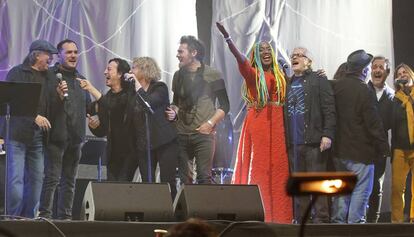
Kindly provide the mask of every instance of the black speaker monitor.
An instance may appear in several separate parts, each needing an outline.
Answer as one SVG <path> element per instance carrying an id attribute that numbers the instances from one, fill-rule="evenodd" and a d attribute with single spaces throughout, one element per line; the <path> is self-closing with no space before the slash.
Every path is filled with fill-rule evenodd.
<path id="1" fill-rule="evenodd" d="M 154 221 L 161 222 L 173 220 L 173 211 L 169 183 L 163 183 L 129 183 L 107 182 L 89 182 L 85 192 L 81 210 L 81 219 L 86 220 L 121 221 L 146 221 L 144 222 Z"/>
<path id="2" fill-rule="evenodd" d="M 255 220 L 256 221 L 264 221 L 264 213 L 262 201 L 258 186 L 254 185 L 193 185 L 189 184 L 184 186 L 178 193 L 174 202 L 174 213 L 176 218 L 181 221 L 192 217 L 201 218 L 207 220 L 218 220 L 241 221 Z"/>

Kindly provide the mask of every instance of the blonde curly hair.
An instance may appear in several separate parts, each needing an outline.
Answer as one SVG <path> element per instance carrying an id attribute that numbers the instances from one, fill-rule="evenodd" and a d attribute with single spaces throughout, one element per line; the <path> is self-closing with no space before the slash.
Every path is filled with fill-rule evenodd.
<path id="1" fill-rule="evenodd" d="M 159 67 L 154 59 L 150 57 L 137 57 L 135 58 L 134 58 L 132 63 L 134 68 L 135 67 L 139 67 L 138 68 L 141 72 L 143 74 L 144 78 L 148 83 L 152 81 L 156 81 L 160 80 L 161 76 L 161 71 Z"/>

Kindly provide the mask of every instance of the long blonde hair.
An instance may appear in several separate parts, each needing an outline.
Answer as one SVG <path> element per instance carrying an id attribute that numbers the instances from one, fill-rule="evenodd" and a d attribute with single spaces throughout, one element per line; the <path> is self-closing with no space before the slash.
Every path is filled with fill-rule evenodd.
<path id="1" fill-rule="evenodd" d="M 408 73 L 410 77 L 411 81 L 413 81 L 414 83 L 414 73 L 412 69 L 406 64 L 404 63 L 399 64 L 395 69 L 394 74 L 394 81 L 398 76 L 398 71 L 400 68 L 404 68 Z M 399 91 L 400 87 L 397 83 L 395 86 L 397 91 L 398 89 Z"/>

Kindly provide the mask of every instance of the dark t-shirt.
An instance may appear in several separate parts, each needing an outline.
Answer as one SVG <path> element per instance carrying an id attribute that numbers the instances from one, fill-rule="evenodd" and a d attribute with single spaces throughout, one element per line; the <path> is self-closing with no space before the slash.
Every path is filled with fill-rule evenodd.
<path id="1" fill-rule="evenodd" d="M 293 76 L 292 79 L 291 88 L 287 96 L 288 112 L 289 124 L 290 144 L 304 144 L 304 115 L 305 111 L 304 96 L 304 91 L 303 82 L 304 78 L 303 76 L 297 77 Z"/>

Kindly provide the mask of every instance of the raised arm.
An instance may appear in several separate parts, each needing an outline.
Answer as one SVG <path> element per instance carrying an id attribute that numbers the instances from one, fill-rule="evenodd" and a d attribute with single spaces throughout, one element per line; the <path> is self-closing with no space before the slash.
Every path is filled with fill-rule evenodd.
<path id="1" fill-rule="evenodd" d="M 247 61 L 247 59 L 237 48 L 233 42 L 230 36 L 225 28 L 222 23 L 218 22 L 216 22 L 216 25 L 218 29 L 223 35 L 224 38 L 228 45 L 230 50 L 235 57 L 239 64 L 243 64 L 246 59 Z"/>

